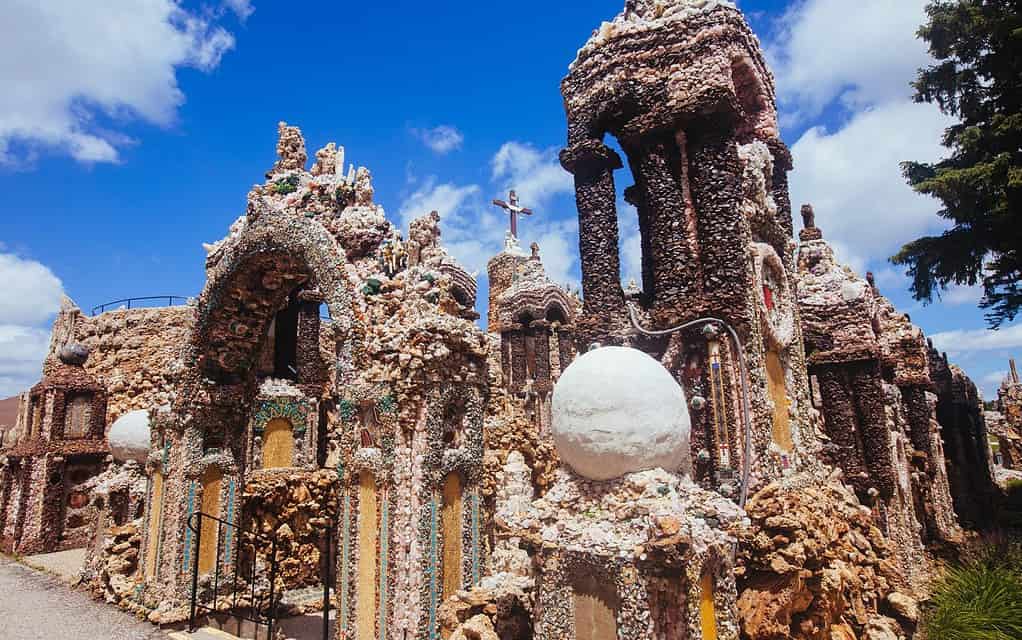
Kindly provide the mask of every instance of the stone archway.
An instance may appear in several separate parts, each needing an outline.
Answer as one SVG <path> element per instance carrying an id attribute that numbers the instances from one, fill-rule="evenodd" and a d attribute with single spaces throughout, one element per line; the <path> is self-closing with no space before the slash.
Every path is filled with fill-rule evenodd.
<path id="1" fill-rule="evenodd" d="M 191 340 L 193 357 L 200 370 L 215 380 L 230 382 L 250 374 L 255 367 L 261 343 L 276 313 L 296 288 L 314 291 L 329 310 L 331 335 L 338 343 L 351 339 L 356 320 L 353 308 L 353 288 L 344 268 L 347 261 L 344 252 L 326 229 L 316 221 L 284 213 L 265 214 L 235 238 L 210 270 L 206 286 L 199 300 L 197 321 Z"/>

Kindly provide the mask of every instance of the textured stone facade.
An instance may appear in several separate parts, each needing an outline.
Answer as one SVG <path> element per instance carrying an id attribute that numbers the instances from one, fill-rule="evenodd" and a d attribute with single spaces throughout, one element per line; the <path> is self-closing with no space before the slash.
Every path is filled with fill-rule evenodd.
<path id="1" fill-rule="evenodd" d="M 226 610 L 228 585 L 239 582 L 247 593 L 241 605 L 265 612 L 328 579 L 336 612 L 336 639 L 535 638 L 545 640 L 896 638 L 914 633 L 915 607 L 937 546 L 951 554 L 964 525 L 982 527 L 996 494 L 979 395 L 967 376 L 928 346 L 922 333 L 866 280 L 839 264 L 807 207 L 796 258 L 787 180 L 792 160 L 778 133 L 773 78 L 742 14 L 727 0 L 626 0 L 624 11 L 592 34 L 562 82 L 569 139 L 560 159 L 575 181 L 584 300 L 548 280 L 536 245 L 529 255 L 513 236 L 490 262 L 488 331 L 476 325 L 476 279 L 442 248 L 437 211 L 412 221 L 406 239 L 375 202 L 370 170 L 346 164 L 345 150 L 332 142 L 309 157 L 300 129 L 280 122 L 276 161 L 224 238 L 206 245 L 206 283 L 199 298 L 180 308 L 115 310 L 88 318 L 68 301 L 57 320 L 42 382 L 24 396 L 13 445 L 0 456 L 0 534 L 8 548 L 31 551 L 89 544 L 88 585 L 100 596 L 162 624 L 184 620 L 194 571 L 200 605 Z M 574 433 L 610 438 L 637 433 L 629 448 L 609 449 L 630 465 L 578 471 L 551 438 L 553 391 L 570 364 L 581 365 L 595 343 L 624 349 L 663 375 L 665 388 L 628 389 L 640 366 L 622 367 L 614 393 L 589 392 L 583 398 L 611 421 L 658 418 L 628 402 L 662 403 L 677 420 L 630 430 L 577 419 Z M 642 285 L 621 287 L 614 173 L 626 160 L 636 181 L 625 193 L 639 214 Z M 137 408 L 152 415 L 149 448 L 141 464 L 108 467 L 106 434 L 114 420 Z M 1022 396 L 1017 377 L 1003 388 L 994 434 L 1010 444 Z M 688 403 L 690 446 L 672 428 Z M 677 446 L 666 463 L 641 448 Z M 624 160 L 604 140 L 616 137 Z"/>
<path id="2" fill-rule="evenodd" d="M 0 542 L 4 551 L 22 554 L 47 552 L 83 547 L 90 541 L 94 514 L 90 491 L 92 480 L 106 468 L 109 451 L 105 438 L 107 396 L 105 387 L 82 366 L 90 356 L 88 350 L 78 343 L 67 341 L 53 351 L 45 361 L 42 381 L 27 393 L 21 409 L 19 439 L 0 460 Z M 66 302 L 60 317 L 77 313 L 77 309 Z"/>
<path id="3" fill-rule="evenodd" d="M 581 50 L 562 84 L 568 121 L 568 145 L 561 155 L 562 165 L 574 175 L 578 208 L 584 308 L 576 327 L 581 343 L 632 344 L 657 357 L 679 378 L 693 404 L 693 446 L 697 479 L 710 487 L 737 490 L 741 468 L 751 469 L 750 486 L 760 486 L 785 473 L 813 464 L 808 389 L 796 304 L 791 215 L 787 187 L 790 156 L 778 133 L 773 84 L 758 43 L 740 12 L 727 2 L 667 4 L 629 0 L 623 13 L 601 26 Z M 642 288 L 626 297 L 621 287 L 613 170 L 622 166 L 621 158 L 602 141 L 609 132 L 624 149 L 636 183 L 625 196 L 638 210 L 642 252 Z M 702 333 L 705 324 L 668 337 L 649 337 L 634 330 L 629 313 L 646 329 L 664 330 L 701 318 L 718 318 L 735 329 L 744 349 L 744 363 L 727 332 Z M 747 367 L 752 424 L 743 424 L 742 367 Z"/>

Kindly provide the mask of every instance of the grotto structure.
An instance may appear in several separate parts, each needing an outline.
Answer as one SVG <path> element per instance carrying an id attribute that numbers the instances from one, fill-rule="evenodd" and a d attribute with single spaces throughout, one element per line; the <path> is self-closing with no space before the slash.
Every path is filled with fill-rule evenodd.
<path id="1" fill-rule="evenodd" d="M 68 301 L 56 320 L 41 383 L 23 396 L 15 441 L 0 452 L 0 537 L 5 549 L 26 553 L 87 547 L 83 580 L 97 595 L 163 626 L 188 621 L 193 597 L 206 621 L 232 615 L 298 614 L 321 607 L 325 585 L 336 640 L 574 640 L 911 639 L 935 556 L 951 554 L 969 529 L 990 525 L 988 505 L 998 499 L 982 402 L 975 385 L 879 292 L 874 282 L 839 263 L 807 205 L 797 244 L 786 177 L 793 164 L 778 129 L 773 76 L 741 11 L 725 0 L 626 0 L 624 11 L 592 32 L 561 84 L 569 133 L 559 161 L 574 178 L 579 228 L 582 296 L 549 280 L 537 245 L 522 249 L 514 228 L 488 264 L 487 322 L 479 322 L 477 278 L 442 247 L 441 212 L 427 212 L 399 230 L 375 201 L 371 171 L 346 163 L 344 148 L 330 142 L 310 158 L 299 128 L 279 123 L 276 162 L 248 194 L 244 211 L 218 242 L 205 245 L 206 282 L 201 294 L 181 306 L 106 310 L 88 317 Z M 635 208 L 641 237 L 641 283 L 622 287 L 615 172 L 627 161 L 634 182 L 623 193 Z M 1018 427 L 1018 376 L 1003 386 L 994 433 L 1009 445 Z"/>

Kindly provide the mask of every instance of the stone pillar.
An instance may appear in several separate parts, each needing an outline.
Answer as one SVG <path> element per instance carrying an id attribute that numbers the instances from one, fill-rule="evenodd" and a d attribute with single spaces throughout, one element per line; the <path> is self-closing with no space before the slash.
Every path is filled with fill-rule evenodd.
<path id="1" fill-rule="evenodd" d="M 906 409 L 907 419 L 909 424 L 911 441 L 914 449 L 926 454 L 928 457 L 932 456 L 930 426 L 931 428 L 930 404 L 927 400 L 925 388 L 920 386 L 908 386 L 900 388 Z"/>
<path id="2" fill-rule="evenodd" d="M 579 242 L 584 300 L 584 312 L 593 326 L 586 338 L 596 338 L 609 327 L 612 319 L 624 315 L 624 300 L 620 280 L 619 240 L 613 171 L 623 166 L 619 155 L 597 139 L 589 139 L 562 151 L 560 155 L 562 166 L 575 176 L 576 201 L 579 217 Z"/>
<path id="3" fill-rule="evenodd" d="M 694 220 L 690 220 L 683 185 L 687 172 L 682 155 L 673 139 L 655 140 L 643 145 L 634 153 L 633 168 L 639 189 L 640 218 L 645 221 L 643 232 L 643 250 L 652 253 L 647 259 L 644 255 L 644 281 L 646 280 L 647 260 L 651 271 L 652 289 L 644 291 L 646 298 L 652 302 L 654 310 L 677 308 L 699 295 L 699 265 Z M 650 283 L 644 282 L 644 289 Z"/>
<path id="4" fill-rule="evenodd" d="M 526 349 L 524 330 L 520 325 L 515 325 L 512 331 L 510 331 L 511 373 L 509 388 L 516 393 L 523 389 L 527 376 Z"/>
<path id="5" fill-rule="evenodd" d="M 790 199 L 788 174 L 792 168 L 792 159 L 791 154 L 786 145 L 778 139 L 766 141 L 774 160 L 771 190 L 777 209 L 776 220 L 789 238 L 794 232 L 792 216 L 792 208 Z"/>
<path id="6" fill-rule="evenodd" d="M 533 337 L 534 341 L 534 350 L 535 358 L 533 370 L 533 378 L 535 382 L 549 385 L 551 377 L 550 354 L 550 334 L 549 323 L 539 320 L 532 322 L 528 330 Z"/>
<path id="7" fill-rule="evenodd" d="M 747 302 L 748 288 L 755 280 L 748 252 L 752 239 L 739 206 L 742 196 L 742 168 L 738 156 L 736 140 L 731 133 L 711 130 L 708 134 L 688 139 L 689 181 L 697 221 L 703 284 L 705 311 L 738 326 L 741 334 L 747 335 L 752 328 L 751 310 Z M 695 310 L 687 305 L 683 308 L 662 310 L 657 319 L 662 323 L 674 323 L 690 319 Z"/>
<path id="8" fill-rule="evenodd" d="M 1015 384 L 1019 384 L 1019 376 L 1016 365 L 1016 362 L 1014 358 L 1009 360 L 1012 383 Z"/>
<path id="9" fill-rule="evenodd" d="M 879 374 L 860 364 L 831 364 L 821 366 L 814 372 L 820 384 L 826 432 L 836 447 L 832 454 L 833 461 L 843 469 L 850 484 L 861 494 L 875 487 L 885 499 L 894 494 L 893 464 L 888 441 L 883 391 Z"/>
<path id="10" fill-rule="evenodd" d="M 499 312 L 500 308 L 499 300 L 501 295 L 513 284 L 515 274 L 519 266 L 528 261 L 528 256 L 523 253 L 518 253 L 513 239 L 508 238 L 511 242 L 510 246 L 506 246 L 499 254 L 490 259 L 487 265 L 487 270 L 489 285 L 488 293 L 489 301 L 487 331 L 491 333 L 498 333 L 506 330 L 501 325 Z"/>
<path id="11" fill-rule="evenodd" d="M 325 374 L 322 359 L 320 355 L 320 334 L 321 322 L 319 313 L 322 297 L 316 292 L 302 292 L 298 295 L 301 302 L 299 311 L 296 361 L 299 382 L 305 384 L 321 380 Z"/>

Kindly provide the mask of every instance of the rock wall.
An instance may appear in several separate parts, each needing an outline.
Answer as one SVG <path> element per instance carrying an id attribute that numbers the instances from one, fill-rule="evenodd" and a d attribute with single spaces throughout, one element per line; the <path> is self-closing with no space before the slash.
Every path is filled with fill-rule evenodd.
<path id="1" fill-rule="evenodd" d="M 322 568 L 321 553 L 328 527 L 336 524 L 335 518 L 338 512 L 338 488 L 336 471 L 330 470 L 297 473 L 293 470 L 278 470 L 256 473 L 244 488 L 241 526 L 259 534 L 277 537 L 280 585 L 286 590 L 322 585 Z M 260 558 L 265 561 L 269 554 L 262 543 L 249 537 L 248 541 L 255 543 Z M 250 547 L 242 546 L 241 553 L 248 553 Z"/>
<path id="2" fill-rule="evenodd" d="M 152 409 L 172 402 L 171 388 L 176 375 L 175 368 L 182 347 L 186 342 L 194 319 L 194 309 L 189 306 L 117 310 L 94 317 L 81 317 L 76 324 L 75 331 L 78 340 L 92 351 L 84 368 L 99 379 L 108 391 L 107 424 L 110 424 L 123 414 L 138 409 Z"/>
<path id="3" fill-rule="evenodd" d="M 895 638 L 911 635 L 916 620 L 915 601 L 898 591 L 905 585 L 888 543 L 871 513 L 835 475 L 825 483 L 801 475 L 767 486 L 750 498 L 747 508 L 752 525 L 740 535 L 738 577 L 740 620 L 744 637 L 754 640 L 847 640 L 881 638 L 880 629 L 892 630 Z"/>

